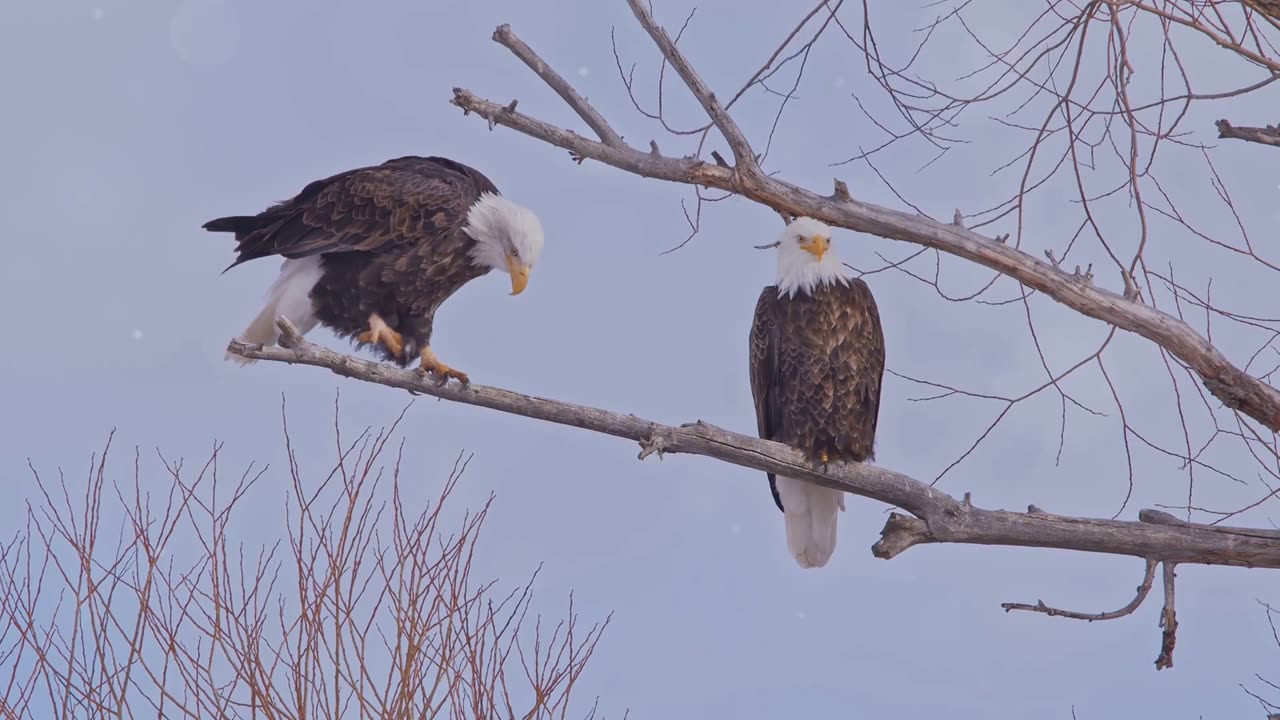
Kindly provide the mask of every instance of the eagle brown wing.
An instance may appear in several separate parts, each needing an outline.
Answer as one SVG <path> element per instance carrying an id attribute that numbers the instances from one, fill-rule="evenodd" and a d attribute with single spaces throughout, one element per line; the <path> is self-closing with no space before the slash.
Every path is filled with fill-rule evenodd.
<path id="1" fill-rule="evenodd" d="M 760 292 L 753 319 L 749 341 L 749 376 L 755 408 L 759 438 L 773 439 L 781 421 L 779 402 L 780 393 L 778 368 L 778 336 L 774 310 L 777 294 L 777 286 L 767 286 Z M 775 474 L 767 473 L 771 491 L 776 505 L 781 511 L 782 505 L 776 489 Z"/>
<path id="2" fill-rule="evenodd" d="M 835 301 L 830 304 L 830 329 L 829 333 L 831 392 L 832 455 L 860 462 L 873 460 L 885 359 L 885 343 L 878 307 L 868 285 L 861 279 L 850 279 L 847 286 L 830 288 Z"/>
<path id="3" fill-rule="evenodd" d="M 238 257 L 231 267 L 259 257 L 278 255 L 293 259 L 324 253 L 359 251 L 384 252 L 448 233 L 464 222 L 469 208 L 483 192 L 497 193 L 496 187 L 482 174 L 460 163 L 441 158 L 409 157 L 393 159 L 380 165 L 355 169 L 310 183 L 294 198 L 277 204 L 258 215 L 221 218 L 205 224 L 207 230 L 236 232 Z"/>

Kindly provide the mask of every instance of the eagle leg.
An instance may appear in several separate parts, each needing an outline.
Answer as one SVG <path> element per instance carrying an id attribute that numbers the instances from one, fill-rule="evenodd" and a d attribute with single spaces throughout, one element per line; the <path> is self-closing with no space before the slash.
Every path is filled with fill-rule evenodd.
<path id="1" fill-rule="evenodd" d="M 444 385 L 451 377 L 465 385 L 469 385 L 469 378 L 467 374 L 442 363 L 428 345 L 422 349 L 420 354 L 421 363 L 419 370 L 425 374 L 434 375 L 437 379 L 437 385 Z"/>
<path id="2" fill-rule="evenodd" d="M 376 312 L 369 316 L 369 330 L 361 333 L 357 338 L 361 343 L 381 344 L 395 357 L 400 357 L 404 349 L 403 337 L 389 326 Z"/>

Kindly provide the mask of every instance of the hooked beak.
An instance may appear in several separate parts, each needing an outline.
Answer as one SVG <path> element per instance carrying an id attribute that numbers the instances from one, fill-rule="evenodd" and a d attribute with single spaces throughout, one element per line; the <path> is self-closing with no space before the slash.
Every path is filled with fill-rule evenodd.
<path id="1" fill-rule="evenodd" d="M 521 263 L 512 256 L 508 256 L 507 260 L 509 272 L 511 278 L 512 296 L 519 295 L 527 286 L 529 274 L 529 268 Z"/>
<path id="2" fill-rule="evenodd" d="M 801 243 L 801 248 L 814 255 L 819 262 L 821 261 L 823 256 L 829 248 L 829 240 L 821 236 L 814 236 Z"/>

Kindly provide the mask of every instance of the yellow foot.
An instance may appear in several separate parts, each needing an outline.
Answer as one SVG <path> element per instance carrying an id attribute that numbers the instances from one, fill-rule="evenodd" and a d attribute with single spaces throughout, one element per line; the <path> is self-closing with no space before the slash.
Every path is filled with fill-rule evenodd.
<path id="1" fill-rule="evenodd" d="M 819 456 L 820 462 L 824 465 L 828 464 L 829 460 L 828 452 L 822 451 Z"/>
<path id="2" fill-rule="evenodd" d="M 419 370 L 425 374 L 434 375 L 437 379 L 437 385 L 443 385 L 452 377 L 465 385 L 469 385 L 469 378 L 467 374 L 452 368 L 442 363 L 429 347 L 424 347 L 421 352 L 421 364 Z"/>
<path id="3" fill-rule="evenodd" d="M 384 320 L 376 313 L 370 315 L 369 322 L 370 330 L 361 333 L 357 339 L 362 343 L 381 344 L 396 357 L 400 357 L 404 349 L 403 337 L 397 332 L 388 326 Z"/>

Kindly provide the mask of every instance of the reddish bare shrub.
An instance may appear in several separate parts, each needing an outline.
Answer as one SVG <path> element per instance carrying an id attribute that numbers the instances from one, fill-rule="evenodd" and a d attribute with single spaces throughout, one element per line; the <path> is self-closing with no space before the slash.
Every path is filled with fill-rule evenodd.
<path id="1" fill-rule="evenodd" d="M 257 550 L 237 542 L 235 528 L 252 492 L 253 503 L 276 501 L 264 478 L 279 477 L 251 466 L 231 485 L 220 479 L 220 443 L 194 476 L 181 462 L 158 457 L 170 482 L 162 500 L 136 449 L 132 485 L 113 482 L 107 462 L 112 440 L 93 460 L 82 488 L 31 469 L 41 495 L 29 502 L 25 525 L 0 551 L 0 681 L 5 686 L 0 718 L 208 717 L 561 717 L 608 620 L 581 631 L 570 598 L 568 616 L 550 628 L 529 619 L 534 577 L 508 593 L 473 578 L 473 559 L 490 502 L 451 525 L 445 507 L 469 461 L 460 455 L 434 503 L 417 512 L 401 498 L 401 446 L 388 473 L 383 460 L 400 418 L 388 429 L 364 432 L 345 445 L 336 419 L 337 460 L 324 478 L 303 477 L 285 422 L 290 488 L 280 500 L 283 538 Z M 594 717 L 594 704 L 581 710 Z"/>

